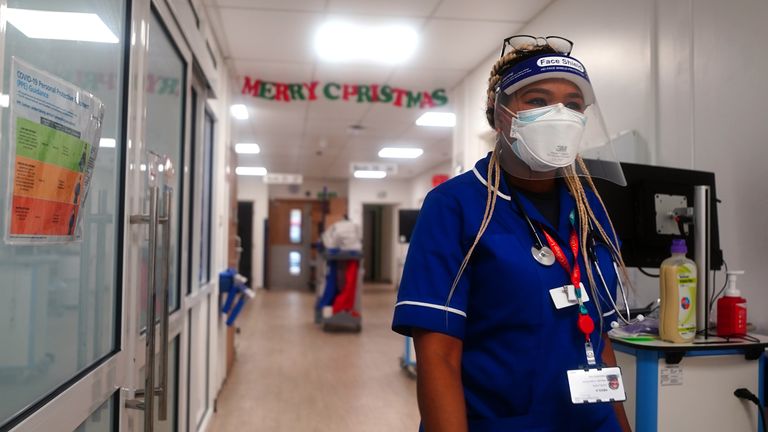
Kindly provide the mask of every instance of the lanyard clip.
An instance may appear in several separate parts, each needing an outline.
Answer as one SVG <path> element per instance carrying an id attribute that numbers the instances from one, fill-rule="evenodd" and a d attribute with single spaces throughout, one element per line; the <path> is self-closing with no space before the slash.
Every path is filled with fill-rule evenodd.
<path id="1" fill-rule="evenodd" d="M 594 350 L 592 345 L 589 339 L 585 342 L 585 351 L 587 362 L 589 366 L 595 366 L 596 364 L 596 359 Z"/>

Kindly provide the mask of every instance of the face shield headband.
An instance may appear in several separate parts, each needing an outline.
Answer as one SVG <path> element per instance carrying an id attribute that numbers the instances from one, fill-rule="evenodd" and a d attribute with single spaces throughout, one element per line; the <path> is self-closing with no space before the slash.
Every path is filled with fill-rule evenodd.
<path id="1" fill-rule="evenodd" d="M 525 179 L 544 179 L 565 176 L 565 173 L 602 178 L 620 185 L 626 184 L 621 167 L 614 153 L 610 138 L 584 66 L 577 60 L 566 56 L 554 54 L 545 54 L 527 59 L 506 69 L 497 89 L 494 110 L 494 122 L 497 132 L 500 162 L 505 171 L 514 176 Z M 579 103 L 571 103 L 557 96 L 557 91 L 550 85 L 564 81 L 579 94 Z M 536 105 L 531 105 L 526 94 L 533 89 L 545 93 L 552 90 L 552 96 L 542 98 L 547 101 L 544 107 L 539 99 Z"/>

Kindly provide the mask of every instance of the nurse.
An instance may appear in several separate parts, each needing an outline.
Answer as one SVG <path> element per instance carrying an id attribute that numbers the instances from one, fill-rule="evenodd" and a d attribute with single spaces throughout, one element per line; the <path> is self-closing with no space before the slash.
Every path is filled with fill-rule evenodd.
<path id="1" fill-rule="evenodd" d="M 584 64 L 570 56 L 572 42 L 559 37 L 515 36 L 505 39 L 499 61 L 492 67 L 486 111 L 488 122 L 497 133 L 495 148 L 469 171 L 438 186 L 426 196 L 410 245 L 394 314 L 393 330 L 414 337 L 418 371 L 418 397 L 423 431 L 615 431 L 630 430 L 621 404 L 602 399 L 599 392 L 613 392 L 613 400 L 622 400 L 623 393 L 610 341 L 605 335 L 614 312 L 607 295 L 615 296 L 617 277 L 625 271 L 611 223 L 592 181 L 593 176 L 624 185 L 623 173 L 615 157 Z M 604 387 L 582 388 L 597 378 L 604 379 Z"/>

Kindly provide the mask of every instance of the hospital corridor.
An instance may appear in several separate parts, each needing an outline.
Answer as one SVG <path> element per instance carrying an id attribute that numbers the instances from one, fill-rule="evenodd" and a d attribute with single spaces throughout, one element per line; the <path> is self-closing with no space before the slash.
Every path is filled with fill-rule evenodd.
<path id="1" fill-rule="evenodd" d="M 117 0 L 0 0 L 0 432 L 768 432 L 768 299 L 764 220 L 768 210 L 768 128 L 764 107 L 768 100 L 768 2 L 761 0 Z"/>

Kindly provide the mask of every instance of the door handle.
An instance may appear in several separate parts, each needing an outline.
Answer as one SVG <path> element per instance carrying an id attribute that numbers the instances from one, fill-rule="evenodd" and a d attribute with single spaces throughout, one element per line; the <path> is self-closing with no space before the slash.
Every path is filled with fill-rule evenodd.
<path id="1" fill-rule="evenodd" d="M 170 292 L 169 275 L 171 263 L 170 257 L 171 253 L 171 229 L 173 193 L 173 189 L 165 185 L 163 192 L 163 215 L 159 218 L 159 222 L 163 227 L 162 245 L 163 255 L 163 262 L 161 265 L 161 282 L 162 292 L 161 321 L 160 325 L 161 331 L 161 352 L 159 382 L 159 390 L 158 419 L 162 421 L 167 420 L 168 407 L 168 374 L 169 352 L 168 338 L 170 313 L 169 308 L 169 300 Z"/>
<path id="2" fill-rule="evenodd" d="M 159 225 L 158 198 L 159 187 L 154 186 L 149 189 L 149 214 L 132 215 L 129 220 L 131 224 L 148 224 L 149 237 L 148 248 L 147 302 L 146 306 L 147 310 L 146 338 L 145 345 L 145 384 L 144 389 L 137 390 L 136 395 L 143 396 L 143 400 L 138 398 L 126 401 L 126 408 L 144 410 L 144 432 L 153 432 L 153 418 L 155 390 L 155 341 L 156 301 L 157 293 L 156 287 L 157 229 Z"/>

